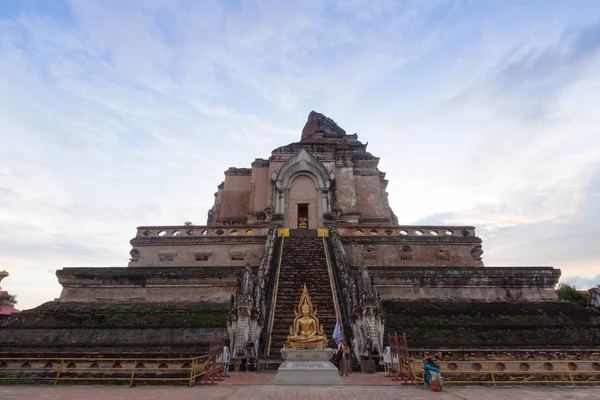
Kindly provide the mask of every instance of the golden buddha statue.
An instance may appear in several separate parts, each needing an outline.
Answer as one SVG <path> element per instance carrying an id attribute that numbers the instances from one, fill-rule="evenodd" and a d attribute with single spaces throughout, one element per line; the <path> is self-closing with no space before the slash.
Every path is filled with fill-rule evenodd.
<path id="1" fill-rule="evenodd" d="M 305 348 L 322 349 L 327 347 L 328 342 L 326 337 L 323 332 L 323 326 L 319 324 L 317 316 L 317 309 L 313 306 L 305 284 L 298 306 L 294 308 L 295 319 L 290 327 L 285 348 Z"/>

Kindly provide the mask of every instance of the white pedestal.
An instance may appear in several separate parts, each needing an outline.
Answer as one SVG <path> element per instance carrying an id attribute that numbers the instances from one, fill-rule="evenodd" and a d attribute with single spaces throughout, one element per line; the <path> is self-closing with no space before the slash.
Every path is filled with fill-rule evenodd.
<path id="1" fill-rule="evenodd" d="M 281 352 L 284 361 L 279 368 L 276 378 L 276 384 L 283 385 L 314 385 L 318 386 L 327 385 L 340 385 L 341 383 L 337 368 L 329 361 L 334 351 L 333 349 L 312 350 L 310 349 L 282 349 Z"/>

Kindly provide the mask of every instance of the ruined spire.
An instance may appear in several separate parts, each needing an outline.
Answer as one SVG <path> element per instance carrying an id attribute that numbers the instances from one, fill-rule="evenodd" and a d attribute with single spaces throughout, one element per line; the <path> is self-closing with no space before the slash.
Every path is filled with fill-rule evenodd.
<path id="1" fill-rule="evenodd" d="M 341 128 L 331 119 L 320 113 L 311 110 L 308 119 L 302 131 L 301 141 L 303 141 L 315 138 L 332 137 L 341 137 L 346 135 L 346 131 Z"/>

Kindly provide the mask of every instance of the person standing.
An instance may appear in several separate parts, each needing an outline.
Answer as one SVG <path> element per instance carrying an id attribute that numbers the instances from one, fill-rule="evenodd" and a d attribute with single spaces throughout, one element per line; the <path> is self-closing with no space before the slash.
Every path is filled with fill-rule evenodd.
<path id="1" fill-rule="evenodd" d="M 223 351 L 218 354 L 215 360 L 217 364 L 221 364 L 223 368 L 225 375 L 229 374 L 230 355 L 230 351 L 227 346 L 223 346 Z"/>
<path id="2" fill-rule="evenodd" d="M 427 359 L 423 361 L 423 367 L 425 372 L 424 383 L 424 387 L 430 389 L 431 391 L 438 392 L 442 391 L 443 380 L 440 373 L 440 369 L 436 366 L 435 362 L 431 358 L 427 358 Z"/>
<path id="3" fill-rule="evenodd" d="M 349 376 L 350 370 L 350 347 L 346 344 L 345 340 L 342 340 L 338 348 L 338 353 L 340 356 L 340 361 L 339 359 L 340 367 L 339 372 L 340 376 Z"/>

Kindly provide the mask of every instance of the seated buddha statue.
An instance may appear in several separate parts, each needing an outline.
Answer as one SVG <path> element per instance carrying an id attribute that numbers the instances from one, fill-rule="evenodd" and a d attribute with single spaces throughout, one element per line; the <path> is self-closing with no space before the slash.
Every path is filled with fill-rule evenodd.
<path id="1" fill-rule="evenodd" d="M 294 310 L 295 316 L 293 323 L 290 327 L 285 348 L 308 348 L 321 349 L 327 347 L 327 339 L 323 332 L 323 326 L 319 324 L 316 307 L 313 306 L 307 290 L 306 285 L 305 286 L 298 305 Z"/>

